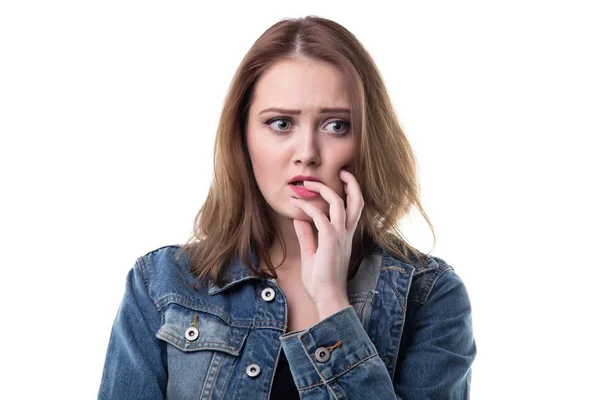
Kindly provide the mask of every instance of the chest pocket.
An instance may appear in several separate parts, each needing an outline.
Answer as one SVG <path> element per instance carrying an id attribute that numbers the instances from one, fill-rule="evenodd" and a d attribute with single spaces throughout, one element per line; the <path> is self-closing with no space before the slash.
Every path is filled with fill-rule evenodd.
<path id="1" fill-rule="evenodd" d="M 197 398 L 202 399 L 221 399 L 227 390 L 227 384 L 239 363 L 239 357 L 249 332 L 249 328 L 232 326 L 216 315 L 209 312 L 198 311 L 177 303 L 170 303 L 163 311 L 163 322 L 155 337 L 167 342 L 167 367 L 169 375 L 167 393 L 167 397 L 177 399 Z"/>

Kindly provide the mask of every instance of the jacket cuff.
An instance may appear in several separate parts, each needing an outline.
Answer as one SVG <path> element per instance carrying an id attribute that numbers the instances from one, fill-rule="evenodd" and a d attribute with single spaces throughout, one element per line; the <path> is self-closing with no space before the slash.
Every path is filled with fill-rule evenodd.
<path id="1" fill-rule="evenodd" d="M 322 384 L 341 375 L 367 359 L 377 355 L 377 350 L 367 334 L 353 306 L 351 305 L 335 313 L 304 331 L 288 333 L 279 338 L 288 361 L 294 381 L 299 390 L 311 386 Z"/>

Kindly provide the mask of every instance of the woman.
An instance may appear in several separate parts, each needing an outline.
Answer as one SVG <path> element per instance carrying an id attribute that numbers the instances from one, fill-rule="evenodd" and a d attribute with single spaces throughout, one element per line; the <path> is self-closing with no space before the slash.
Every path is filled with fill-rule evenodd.
<path id="1" fill-rule="evenodd" d="M 165 246 L 140 257 L 128 275 L 126 290 L 112 330 L 98 398 L 247 399 L 362 399 L 373 395 L 380 399 L 463 399 L 469 396 L 471 368 L 477 350 L 472 334 L 470 301 L 462 281 L 444 260 L 424 254 L 409 246 L 395 226 L 415 205 L 432 226 L 420 204 L 415 159 L 396 118 L 380 74 L 368 53 L 351 33 L 334 21 L 312 17 L 281 20 L 266 31 L 253 45 L 236 72 L 223 108 L 215 146 L 215 175 L 206 201 L 197 216 L 193 238 L 184 246 Z"/>

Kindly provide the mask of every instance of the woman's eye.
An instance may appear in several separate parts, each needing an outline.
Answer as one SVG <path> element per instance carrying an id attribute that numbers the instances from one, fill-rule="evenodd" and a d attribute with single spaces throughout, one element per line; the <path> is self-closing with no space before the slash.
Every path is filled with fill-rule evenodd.
<path id="1" fill-rule="evenodd" d="M 335 120 L 326 125 L 328 126 L 332 126 L 333 128 L 333 133 L 338 134 L 343 133 L 347 130 L 348 130 L 350 124 L 346 121 L 340 120 Z"/>
<path id="2" fill-rule="evenodd" d="M 292 123 L 287 119 L 279 118 L 275 118 L 270 120 L 265 123 L 267 125 L 272 129 L 273 129 L 277 132 L 280 132 L 289 130 L 288 124 L 289 125 Z"/>
<path id="3" fill-rule="evenodd" d="M 271 130 L 279 133 L 286 132 L 292 129 L 292 121 L 286 118 L 273 118 L 264 123 L 269 126 Z M 349 122 L 341 120 L 336 120 L 327 124 L 326 127 L 332 126 L 332 129 L 327 129 L 328 132 L 332 133 L 337 136 L 345 134 L 349 129 Z"/>

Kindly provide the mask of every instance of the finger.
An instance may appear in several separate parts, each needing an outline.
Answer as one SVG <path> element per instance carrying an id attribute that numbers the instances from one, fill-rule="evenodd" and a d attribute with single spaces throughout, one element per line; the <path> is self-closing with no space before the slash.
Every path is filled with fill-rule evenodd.
<path id="1" fill-rule="evenodd" d="M 355 230 L 358 224 L 364 205 L 364 201 L 360 187 L 360 186 L 354 175 L 347 171 L 342 169 L 339 174 L 341 179 L 345 182 L 344 189 L 346 193 L 346 219 L 347 229 L 351 231 Z"/>
<path id="2" fill-rule="evenodd" d="M 304 200 L 296 199 L 292 198 L 292 204 L 301 209 L 309 216 L 312 218 L 313 222 L 319 233 L 325 234 L 323 235 L 319 235 L 319 241 L 321 241 L 323 237 L 330 237 L 336 234 L 335 230 L 332 225 L 323 212 L 316 207 L 310 203 Z"/>
<path id="3" fill-rule="evenodd" d="M 329 215 L 331 224 L 339 234 L 345 233 L 346 229 L 346 210 L 342 198 L 333 190 L 321 182 L 311 181 L 304 181 L 304 185 L 308 190 L 319 193 L 329 204 Z"/>
<path id="4" fill-rule="evenodd" d="M 299 243 L 300 247 L 301 255 L 312 255 L 316 253 L 317 249 L 317 245 L 316 245 L 312 227 L 310 222 L 302 220 L 294 219 L 293 222 L 294 227 Z"/>

